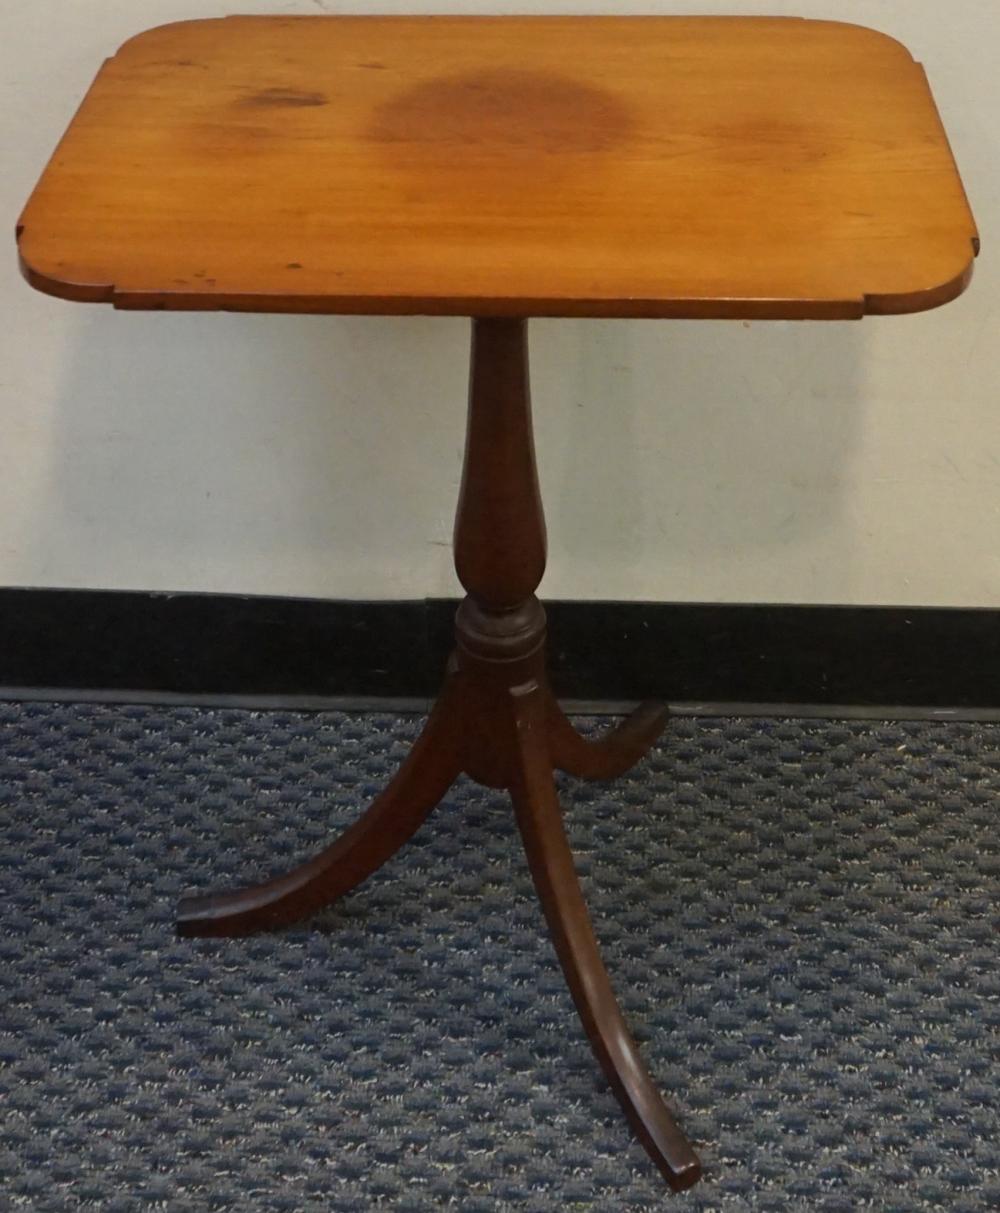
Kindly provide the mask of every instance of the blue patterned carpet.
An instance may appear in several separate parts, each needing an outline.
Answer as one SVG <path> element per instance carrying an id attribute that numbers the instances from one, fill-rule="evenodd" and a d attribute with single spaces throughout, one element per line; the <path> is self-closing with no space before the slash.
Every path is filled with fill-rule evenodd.
<path id="1" fill-rule="evenodd" d="M 611 973 L 651 1068 L 704 1157 L 706 1181 L 683 1196 L 670 1195 L 631 1136 L 590 1054 L 553 956 L 504 796 L 462 782 L 399 858 L 359 891 L 303 929 L 245 940 L 177 941 L 172 932 L 173 903 L 182 891 L 240 882 L 286 866 L 325 842 L 387 778 L 420 724 L 406 716 L 0 704 L 0 998 L 0 1207 L 38 1211 L 81 1209 L 416 1211 L 694 1210 L 965 1211 L 1000 1209 L 1000 726 L 677 719 L 649 761 L 613 785 L 562 784 L 571 835 Z"/>

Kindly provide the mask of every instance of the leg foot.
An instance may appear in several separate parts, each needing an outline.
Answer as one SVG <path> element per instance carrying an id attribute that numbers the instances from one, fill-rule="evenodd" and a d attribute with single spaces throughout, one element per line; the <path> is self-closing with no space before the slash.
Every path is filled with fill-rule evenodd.
<path id="1" fill-rule="evenodd" d="M 595 780 L 612 779 L 624 774 L 646 755 L 665 728 L 669 715 L 667 708 L 652 702 L 642 704 L 619 726 L 601 738 L 594 740 L 585 739 L 573 727 L 554 697 L 549 697 L 547 710 L 549 747 L 553 766 L 574 776 Z"/>
<path id="2" fill-rule="evenodd" d="M 452 676 L 409 755 L 389 785 L 360 818 L 324 851 L 290 872 L 260 884 L 231 892 L 182 898 L 178 911 L 177 930 L 181 936 L 234 936 L 290 925 L 321 909 L 360 884 L 390 858 L 411 837 L 451 786 L 461 769 L 458 743 L 460 715 L 457 709 L 456 680 Z"/>
<path id="3" fill-rule="evenodd" d="M 517 768 L 512 793 L 518 822 L 533 877 L 567 981 L 595 1053 L 630 1122 L 654 1162 L 676 1191 L 696 1183 L 701 1171 L 699 1160 L 662 1100 L 645 1067 L 621 1013 L 599 951 L 575 869 L 551 774 L 551 759 L 546 740 L 546 706 L 543 693 L 535 683 L 512 690 Z"/>

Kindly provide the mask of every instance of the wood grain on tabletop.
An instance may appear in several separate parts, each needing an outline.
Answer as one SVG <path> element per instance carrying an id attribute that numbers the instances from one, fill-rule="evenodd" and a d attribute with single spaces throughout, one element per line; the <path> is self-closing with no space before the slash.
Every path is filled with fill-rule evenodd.
<path id="1" fill-rule="evenodd" d="M 923 70 L 899 42 L 859 26 L 791 18 L 563 17 L 325 17 L 225 17 L 176 23 L 134 37 L 105 63 L 29 202 L 19 225 L 22 266 L 32 284 L 55 295 L 128 307 L 360 313 L 829 318 L 922 310 L 956 297 L 968 282 L 977 243 L 974 222 Z"/>

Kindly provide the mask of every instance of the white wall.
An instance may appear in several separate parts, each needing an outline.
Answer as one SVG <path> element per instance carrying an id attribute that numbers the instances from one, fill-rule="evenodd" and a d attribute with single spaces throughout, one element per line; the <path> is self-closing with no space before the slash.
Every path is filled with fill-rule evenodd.
<path id="1" fill-rule="evenodd" d="M 18 277 L 12 229 L 20 207 L 103 57 L 138 29 L 176 19 L 233 12 L 440 11 L 767 13 L 830 17 L 876 26 L 901 38 L 927 67 L 979 220 L 985 252 L 965 298 L 929 314 L 844 324 L 546 321 L 532 327 L 537 436 L 552 552 L 543 592 L 551 597 L 972 605 L 1000 605 L 1000 26 L 1000 7 L 982 0 L 801 0 L 525 3 L 354 3 L 308 0 L 3 0 L 0 57 L 0 208 L 10 240 L 0 266 L 0 584 L 220 591 L 338 597 L 404 597 L 456 593 L 448 547 L 458 478 L 466 380 L 467 322 L 458 320 L 132 314 L 67 303 L 32 292 Z"/>

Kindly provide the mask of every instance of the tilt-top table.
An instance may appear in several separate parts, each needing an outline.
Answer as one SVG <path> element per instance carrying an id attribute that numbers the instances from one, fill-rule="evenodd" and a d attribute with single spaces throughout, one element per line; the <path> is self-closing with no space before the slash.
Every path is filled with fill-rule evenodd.
<path id="1" fill-rule="evenodd" d="M 457 574 L 466 591 L 442 696 L 398 775 L 362 817 L 324 852 L 288 874 L 240 891 L 184 899 L 178 921 L 183 935 L 234 935 L 291 924 L 353 889 L 407 841 L 460 773 L 511 793 L 530 867 L 572 994 L 595 1052 L 636 1132 L 672 1187 L 694 1183 L 700 1163 L 656 1091 L 623 1020 L 598 950 L 561 819 L 552 769 L 597 779 L 621 774 L 643 755 L 666 723 L 666 711 L 648 704 L 602 741 L 584 741 L 565 718 L 545 678 L 545 614 L 535 595 L 547 556 L 529 407 L 526 322 L 530 316 L 837 319 L 929 309 L 956 297 L 968 283 L 978 245 L 974 222 L 923 72 L 902 45 L 875 31 L 833 22 L 754 18 L 435 18 L 246 17 L 180 22 L 130 40 L 104 65 L 26 207 L 18 229 L 22 269 L 32 285 L 57 296 L 130 308 L 461 315 L 474 318 L 468 434 L 454 545 Z"/>

